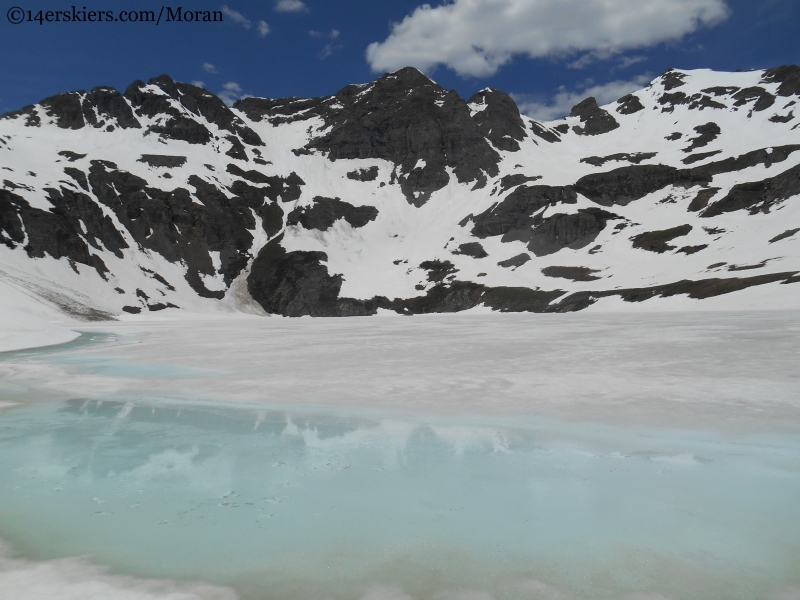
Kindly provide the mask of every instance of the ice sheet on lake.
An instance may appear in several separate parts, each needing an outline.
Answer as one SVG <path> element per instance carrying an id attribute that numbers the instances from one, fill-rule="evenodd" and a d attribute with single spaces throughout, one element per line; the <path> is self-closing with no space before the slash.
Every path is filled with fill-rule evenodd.
<path id="1" fill-rule="evenodd" d="M 90 324 L 93 329 L 108 332 L 69 350 L 7 356 L 0 363 L 0 394 L 18 399 L 67 398 L 73 397 L 135 399 L 143 396 L 251 403 L 267 406 L 343 406 L 414 412 L 492 414 L 544 414 L 567 418 L 714 428 L 800 428 L 800 360 L 800 313 L 795 311 L 731 313 L 674 313 L 545 315 L 515 314 L 428 315 L 413 317 L 326 319 L 234 318 L 173 322 Z"/>

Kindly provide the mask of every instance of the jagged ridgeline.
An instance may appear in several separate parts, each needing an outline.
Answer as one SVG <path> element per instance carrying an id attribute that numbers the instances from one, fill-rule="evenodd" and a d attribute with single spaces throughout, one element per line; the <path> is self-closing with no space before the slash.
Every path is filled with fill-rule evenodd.
<path id="1" fill-rule="evenodd" d="M 521 114 L 510 96 L 488 87 L 465 100 L 410 67 L 320 98 L 245 98 L 230 107 L 209 91 L 162 76 L 132 83 L 124 93 L 105 87 L 59 94 L 0 117 L 0 278 L 76 316 L 94 319 L 169 310 L 201 311 L 242 310 L 293 316 L 338 316 L 461 311 L 478 307 L 499 311 L 567 312 L 602 302 L 635 303 L 676 296 L 689 302 L 722 296 L 786 304 L 799 297 L 800 259 L 800 67 L 786 66 L 742 73 L 669 70 L 644 88 L 601 107 L 594 97 L 583 100 L 564 119 L 542 123 Z"/>

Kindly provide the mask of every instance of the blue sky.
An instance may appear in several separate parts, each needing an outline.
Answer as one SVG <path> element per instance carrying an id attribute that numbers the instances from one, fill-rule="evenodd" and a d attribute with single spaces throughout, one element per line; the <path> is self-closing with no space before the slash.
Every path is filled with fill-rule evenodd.
<path id="1" fill-rule="evenodd" d="M 179 81 L 202 82 L 206 88 L 231 100 L 245 94 L 268 97 L 328 95 L 350 83 L 362 83 L 405 64 L 417 65 L 444 87 L 456 90 L 465 98 L 487 85 L 513 94 L 524 111 L 541 118 L 558 116 L 587 94 L 607 103 L 669 68 L 755 69 L 800 62 L 800 45 L 797 40 L 800 6 L 798 0 L 522 0 L 452 0 L 421 9 L 419 0 L 245 0 L 166 2 L 166 6 L 223 12 L 223 23 L 34 23 L 11 24 L 6 15 L 12 5 L 31 12 L 71 10 L 71 4 L 46 0 L 8 0 L 0 15 L 0 112 L 12 110 L 60 92 L 109 84 L 123 91 L 130 82 L 167 73 Z M 161 4 L 136 0 L 88 0 L 76 8 L 99 11 L 160 10 Z"/>

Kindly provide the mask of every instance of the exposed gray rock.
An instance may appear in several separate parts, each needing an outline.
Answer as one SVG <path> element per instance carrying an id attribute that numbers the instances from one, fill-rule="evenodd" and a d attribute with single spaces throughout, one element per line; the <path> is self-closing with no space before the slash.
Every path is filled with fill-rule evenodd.
<path id="1" fill-rule="evenodd" d="M 586 175 L 577 181 L 573 189 L 596 203 L 608 207 L 615 205 L 624 206 L 631 202 L 670 185 L 704 185 L 710 182 L 711 176 L 703 172 L 696 172 L 692 170 L 680 170 L 666 165 L 636 165 L 618 168 L 608 172 Z"/>
<path id="2" fill-rule="evenodd" d="M 478 259 L 487 257 L 488 255 L 482 245 L 478 242 L 469 242 L 459 245 L 457 250 L 453 252 L 453 254 L 460 255 L 466 255 Z"/>
<path id="3" fill-rule="evenodd" d="M 374 166 L 369 168 L 364 168 L 348 172 L 347 174 L 347 178 L 353 180 L 365 182 L 374 181 L 377 179 L 379 170 L 377 166 Z"/>
<path id="4" fill-rule="evenodd" d="M 601 279 L 593 274 L 600 271 L 586 267 L 556 266 L 551 266 L 542 269 L 541 272 L 547 277 L 568 279 L 573 281 L 582 282 L 586 282 Z"/>
<path id="5" fill-rule="evenodd" d="M 625 115 L 633 114 L 644 109 L 644 107 L 638 97 L 632 94 L 629 94 L 616 101 L 619 105 L 616 110 L 619 113 Z"/>
<path id="6" fill-rule="evenodd" d="M 781 84 L 778 90 L 779 95 L 785 97 L 795 95 L 800 95 L 800 66 L 794 65 L 785 65 L 775 68 L 767 69 L 762 79 L 764 83 L 779 83 Z"/>
<path id="7" fill-rule="evenodd" d="M 694 129 L 698 136 L 689 140 L 691 142 L 689 146 L 683 149 L 683 152 L 691 152 L 697 148 L 704 147 L 716 139 L 720 135 L 721 131 L 720 127 L 716 123 L 710 122 L 703 125 L 697 126 Z"/>
<path id="8" fill-rule="evenodd" d="M 572 214 L 556 214 L 538 223 L 529 239 L 528 249 L 537 256 L 543 256 L 555 253 L 565 248 L 578 249 L 586 246 L 593 242 L 605 227 L 608 220 L 621 219 L 618 215 L 596 208 L 586 208 Z"/>
<path id="9" fill-rule="evenodd" d="M 601 167 L 606 163 L 612 161 L 626 161 L 633 164 L 639 164 L 645 160 L 649 160 L 658 154 L 655 152 L 641 152 L 637 153 L 619 153 L 602 157 L 593 156 L 580 159 L 580 162 L 590 164 L 594 166 Z"/>
<path id="10" fill-rule="evenodd" d="M 136 161 L 147 164 L 152 167 L 158 167 L 173 168 L 183 166 L 186 162 L 187 158 L 184 156 L 162 155 L 150 154 L 144 154 Z"/>
<path id="11" fill-rule="evenodd" d="M 683 225 L 664 230 L 646 232 L 638 235 L 631 238 L 634 248 L 638 248 L 652 252 L 663 253 L 669 250 L 673 250 L 677 247 L 667 244 L 673 239 L 687 235 L 692 229 L 692 225 Z"/>
<path id="12" fill-rule="evenodd" d="M 712 217 L 725 213 L 740 210 L 747 210 L 751 215 L 759 212 L 768 213 L 773 205 L 791 197 L 800 194 L 800 164 L 776 176 L 759 181 L 736 184 L 725 197 L 713 203 L 699 215 L 703 217 Z"/>
<path id="13" fill-rule="evenodd" d="M 500 235 L 504 236 L 503 241 L 510 241 L 515 238 L 525 241 L 530 240 L 531 228 L 535 222 L 532 215 L 546 206 L 560 203 L 571 204 L 577 202 L 577 196 L 572 188 L 566 187 L 535 185 L 533 186 L 521 186 L 516 189 L 500 202 L 478 215 L 468 217 L 474 224 L 471 234 L 479 238 L 483 238 Z"/>
<path id="14" fill-rule="evenodd" d="M 477 104 L 486 105 L 486 108 L 475 113 L 472 118 L 478 125 L 481 132 L 492 144 L 496 149 L 514 152 L 519 150 L 519 144 L 526 136 L 525 127 L 516 104 L 510 96 L 497 90 L 487 88 L 476 93 L 468 100 L 468 104 Z"/>
<path id="15" fill-rule="evenodd" d="M 531 260 L 530 254 L 526 253 L 521 253 L 505 260 L 497 263 L 500 266 L 506 268 L 516 268 L 521 266 Z"/>
<path id="16" fill-rule="evenodd" d="M 314 198 L 314 204 L 310 207 L 298 207 L 291 211 L 287 218 L 287 225 L 301 225 L 306 229 L 315 229 L 321 231 L 326 231 L 338 220 L 343 219 L 354 228 L 364 227 L 368 222 L 375 220 L 378 214 L 378 210 L 371 206 L 361 206 L 357 207 L 338 198 L 329 198 L 318 196 Z"/>
<path id="17" fill-rule="evenodd" d="M 584 126 L 582 127 L 575 127 L 574 131 L 580 135 L 598 135 L 609 132 L 619 127 L 619 123 L 606 111 L 598 107 L 597 103 L 594 97 L 589 97 L 573 107 L 570 114 L 571 117 L 579 117 Z"/>

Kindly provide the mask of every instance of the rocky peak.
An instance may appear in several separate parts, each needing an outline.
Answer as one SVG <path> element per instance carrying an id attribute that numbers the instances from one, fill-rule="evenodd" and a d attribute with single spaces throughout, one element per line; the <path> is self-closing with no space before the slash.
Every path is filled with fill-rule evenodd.
<path id="1" fill-rule="evenodd" d="M 762 82 L 767 83 L 781 83 L 777 93 L 782 96 L 800 95 L 800 66 L 794 65 L 786 65 L 766 70 L 762 78 Z"/>
<path id="2" fill-rule="evenodd" d="M 452 168 L 457 180 L 462 183 L 475 182 L 477 187 L 486 186 L 486 176 L 497 176 L 500 157 L 487 141 L 479 125 L 472 119 L 469 107 L 455 92 L 445 90 L 414 68 L 407 68 L 388 74 L 365 86 L 348 86 L 334 96 L 336 102 L 322 101 L 306 113 L 324 118 L 326 133 L 308 142 L 306 149 L 326 152 L 329 160 L 376 158 L 388 160 L 397 165 L 392 177 L 399 182 L 408 201 L 417 206 L 424 204 L 433 192 L 446 186 L 449 180 L 446 167 Z"/>
<path id="3" fill-rule="evenodd" d="M 574 131 L 580 135 L 598 135 L 609 132 L 619 127 L 618 122 L 609 113 L 598 106 L 595 97 L 589 97 L 579 103 L 573 107 L 570 113 L 570 117 L 579 117 L 584 126 L 582 127 L 574 127 Z"/>
<path id="4" fill-rule="evenodd" d="M 134 82 L 126 89 L 125 96 L 135 108 L 137 114 L 153 118 L 159 115 L 167 115 L 171 117 L 164 126 L 158 126 L 149 128 L 166 138 L 181 139 L 190 143 L 207 143 L 212 137 L 211 133 L 203 124 L 193 120 L 172 103 L 178 102 L 188 112 L 216 125 L 220 129 L 234 134 L 228 138 L 236 148 L 240 159 L 243 152 L 241 142 L 237 143 L 230 139 L 238 137 L 244 143 L 253 146 L 263 146 L 263 142 L 258 135 L 243 122 L 220 98 L 204 89 L 188 84 L 174 81 L 170 76 L 163 74 L 158 77 L 150 79 L 147 84 L 141 81 Z M 157 87 L 163 94 L 147 89 L 150 86 Z"/>
<path id="5" fill-rule="evenodd" d="M 525 127 L 517 106 L 511 97 L 504 93 L 490 88 L 487 88 L 476 93 L 468 100 L 468 104 L 473 110 L 472 118 L 478 125 L 483 134 L 497 149 L 514 152 L 519 150 L 518 142 L 523 140 L 526 136 Z"/>

